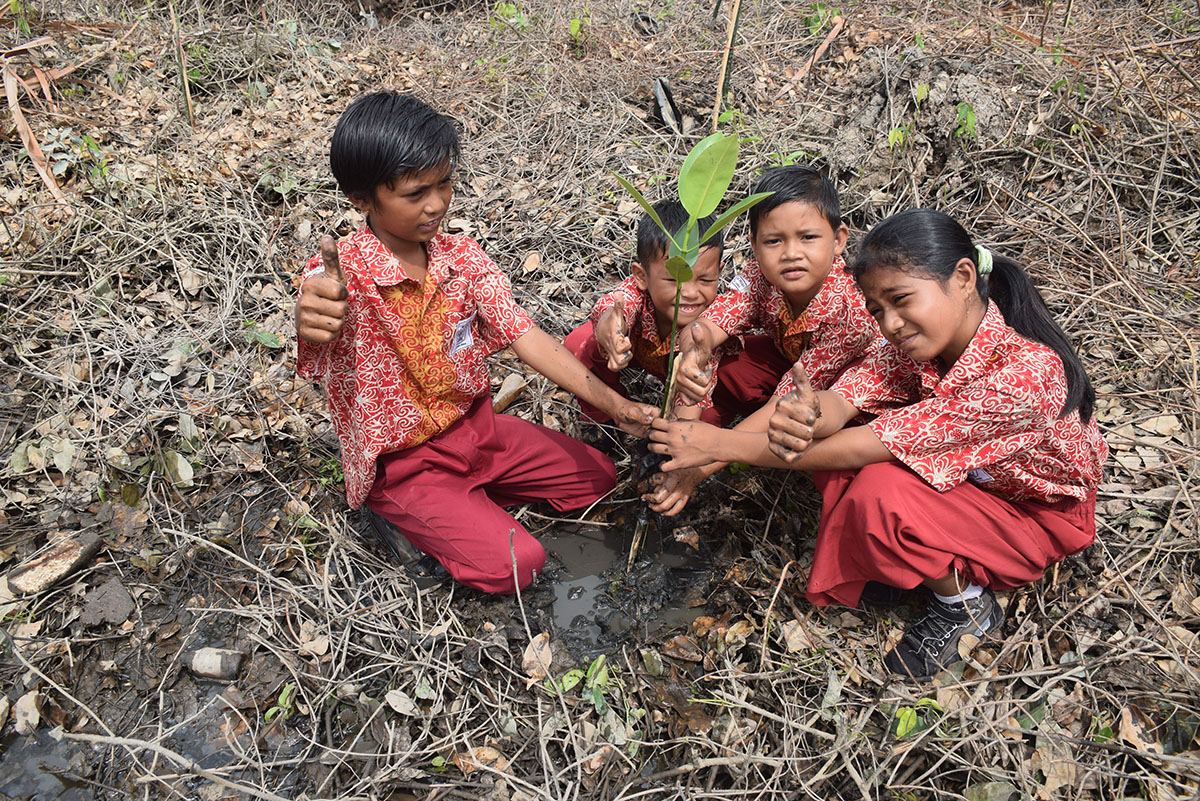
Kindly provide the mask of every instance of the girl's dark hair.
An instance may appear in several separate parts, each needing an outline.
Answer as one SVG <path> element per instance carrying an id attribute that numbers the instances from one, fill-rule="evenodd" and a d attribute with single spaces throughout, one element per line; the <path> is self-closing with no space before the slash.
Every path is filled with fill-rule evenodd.
<path id="1" fill-rule="evenodd" d="M 862 241 L 851 271 L 857 281 L 872 269 L 887 268 L 924 273 L 943 282 L 948 280 L 960 260 L 966 258 L 977 264 L 978 257 L 975 245 L 964 228 L 950 216 L 932 209 L 910 209 L 889 217 L 871 229 Z M 1024 269 L 1012 259 L 994 253 L 992 272 L 987 276 L 977 276 L 976 291 L 985 303 L 990 297 L 996 302 L 1008 325 L 1028 339 L 1044 344 L 1058 354 L 1062 362 L 1068 385 L 1067 397 L 1060 414 L 1062 418 L 1077 409 L 1084 423 L 1091 419 L 1095 400 L 1095 392 L 1077 354 L 1056 322 Z"/>
<path id="2" fill-rule="evenodd" d="M 342 114 L 333 133 L 330 149 L 330 166 L 341 190 L 350 198 L 373 198 L 377 188 L 412 173 L 446 164 L 456 165 L 460 154 L 459 138 L 451 120 L 415 97 L 385 90 L 359 97 Z"/>
<path id="3" fill-rule="evenodd" d="M 643 213 L 638 223 L 636 245 L 637 260 L 646 268 L 655 260 L 667 254 L 670 240 L 648 213 Z M 680 201 L 674 197 L 657 202 L 653 207 L 661 220 L 674 235 L 684 227 L 689 219 L 689 214 Z M 724 234 L 722 229 L 703 243 L 702 248 L 715 247 L 722 250 L 724 241 Z M 703 234 L 716 220 L 716 214 L 711 214 L 697 222 L 698 236 Z"/>
<path id="4" fill-rule="evenodd" d="M 842 224 L 839 196 L 836 188 L 830 180 L 813 168 L 797 165 L 788 165 L 768 169 L 753 186 L 752 193 L 770 192 L 774 193 L 751 208 L 748 213 L 751 234 L 756 236 L 760 220 L 767 214 L 784 203 L 795 201 L 807 203 L 816 207 L 829 223 L 835 233 Z"/>

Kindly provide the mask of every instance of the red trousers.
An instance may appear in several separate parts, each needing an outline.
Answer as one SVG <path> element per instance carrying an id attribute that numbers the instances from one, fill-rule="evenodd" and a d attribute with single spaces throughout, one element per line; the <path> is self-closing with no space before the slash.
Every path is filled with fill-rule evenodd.
<path id="1" fill-rule="evenodd" d="M 791 365 L 766 335 L 745 336 L 745 348 L 742 352 L 724 357 L 719 364 L 717 385 L 713 394 L 713 405 L 704 409 L 700 420 L 721 427 L 727 426 L 739 415 L 748 415 L 769 401 L 782 376 L 790 369 Z M 618 374 L 607 367 L 607 357 L 599 347 L 593 332 L 593 325 L 589 322 L 571 331 L 563 343 L 591 372 L 616 391 L 625 396 Z M 597 422 L 605 423 L 612 420 L 606 413 L 580 400 L 580 409 L 585 416 Z"/>
<path id="2" fill-rule="evenodd" d="M 722 427 L 728 426 L 738 416 L 748 416 L 770 401 L 781 379 L 790 370 L 792 363 L 780 351 L 771 337 L 764 335 L 748 335 L 743 337 L 743 348 L 741 352 L 723 357 L 719 363 L 717 384 L 713 392 L 713 407 L 716 419 L 706 421 Z"/>
<path id="3" fill-rule="evenodd" d="M 417 446 L 381 456 L 367 506 L 396 525 L 417 549 L 436 558 L 458 582 L 490 593 L 514 593 L 514 556 L 519 587 L 526 587 L 545 563 L 545 551 L 539 542 L 501 507 L 531 502 L 547 502 L 560 511 L 587 506 L 614 488 L 616 480 L 613 464 L 605 455 L 567 436 L 510 415 L 494 413 L 489 396 L 477 401 L 466 414 L 437 436 Z"/>
<path id="4" fill-rule="evenodd" d="M 968 482 L 941 493 L 899 462 L 871 464 L 861 469 L 813 473 L 823 497 L 823 508 L 807 590 L 808 600 L 821 606 L 836 602 L 855 607 L 866 582 L 871 580 L 909 590 L 926 580 L 944 577 L 953 569 L 966 580 L 987 588 L 1010 589 L 1040 579 L 1048 566 L 1092 544 L 1096 535 L 1094 494 L 1084 501 L 1065 499 L 1054 503 L 1004 500 Z"/>

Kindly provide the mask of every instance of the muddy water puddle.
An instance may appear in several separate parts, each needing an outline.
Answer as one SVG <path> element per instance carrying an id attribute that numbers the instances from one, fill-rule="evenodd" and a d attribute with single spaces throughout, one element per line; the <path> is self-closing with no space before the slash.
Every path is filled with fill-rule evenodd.
<path id="1" fill-rule="evenodd" d="M 553 558 L 546 577 L 553 587 L 552 619 L 564 643 L 578 657 L 588 657 L 611 651 L 614 645 L 647 639 L 673 629 L 687 627 L 701 612 L 712 566 L 712 557 L 690 530 L 680 529 L 682 541 L 676 538 L 676 530 L 656 517 L 650 519 L 646 540 L 632 569 L 627 571 L 628 555 L 636 519 L 602 527 L 584 524 L 559 527 L 553 534 L 543 534 L 541 541 Z"/>

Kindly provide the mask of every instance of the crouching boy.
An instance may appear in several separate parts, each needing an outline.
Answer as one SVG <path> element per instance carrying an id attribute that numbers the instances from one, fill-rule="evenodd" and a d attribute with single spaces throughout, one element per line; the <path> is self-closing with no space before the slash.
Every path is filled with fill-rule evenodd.
<path id="1" fill-rule="evenodd" d="M 625 431 L 644 436 L 656 409 L 628 401 L 589 373 L 569 352 L 537 326 L 513 298 L 508 279 L 471 238 L 439 232 L 453 193 L 453 173 L 459 154 L 459 139 L 451 121 L 414 97 L 383 90 L 358 99 L 342 114 L 331 140 L 330 165 L 341 190 L 367 217 L 366 223 L 346 241 L 336 244 L 327 236 L 304 271 L 296 313 L 299 373 L 321 382 L 338 436 L 349 506 L 366 506 L 393 524 L 416 549 L 435 558 L 460 583 L 489 592 L 508 593 L 531 582 L 546 560 L 543 548 L 502 506 L 545 501 L 561 511 L 587 506 L 615 486 L 614 466 L 604 455 L 564 435 L 492 410 L 486 357 L 506 347 L 544 376 L 609 414 Z"/>
<path id="2" fill-rule="evenodd" d="M 637 228 L 636 255 L 627 278 L 597 301 L 590 315 L 590 321 L 575 329 L 566 337 L 564 344 L 589 370 L 617 392 L 623 392 L 618 372 L 633 367 L 665 380 L 677 284 L 666 268 L 669 240 L 650 215 L 643 213 Z M 723 234 L 717 232 L 700 250 L 692 278 L 684 283 L 679 294 L 677 330 L 684 335 L 690 324 L 698 320 L 716 298 L 722 264 Z M 654 210 L 669 230 L 678 231 L 687 223 L 689 216 L 680 201 L 671 199 L 655 203 Z M 717 420 L 708 398 L 701 398 L 697 405 L 680 405 L 675 408 L 676 418 Z M 585 416 L 596 422 L 607 423 L 611 417 L 581 398 L 579 407 Z M 698 230 L 704 232 L 714 221 L 716 216 L 711 215 L 698 222 Z M 723 351 L 719 351 L 711 358 L 710 369 L 714 368 Z"/>

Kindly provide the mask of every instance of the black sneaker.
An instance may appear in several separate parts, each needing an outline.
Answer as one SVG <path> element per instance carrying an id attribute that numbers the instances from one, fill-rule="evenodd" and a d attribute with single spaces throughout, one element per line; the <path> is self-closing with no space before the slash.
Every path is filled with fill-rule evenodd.
<path id="1" fill-rule="evenodd" d="M 902 638 L 895 648 L 885 656 L 885 665 L 894 673 L 919 678 L 929 677 L 961 659 L 958 652 L 958 645 L 962 636 L 969 634 L 979 637 L 998 628 L 1003 618 L 1003 613 L 993 593 L 985 588 L 980 596 L 969 601 L 952 604 L 945 603 L 931 596 L 926 614 L 908 625 Z"/>
<path id="2" fill-rule="evenodd" d="M 369 528 L 379 543 L 396 558 L 399 563 L 406 566 L 416 562 L 422 558 L 423 554 L 414 547 L 397 527 L 384 517 L 364 505 L 363 512 Z"/>
<path id="3" fill-rule="evenodd" d="M 878 582 L 868 581 L 864 587 L 860 596 L 860 601 L 863 605 L 879 608 L 891 608 L 901 604 L 907 592 L 906 590 Z"/>

